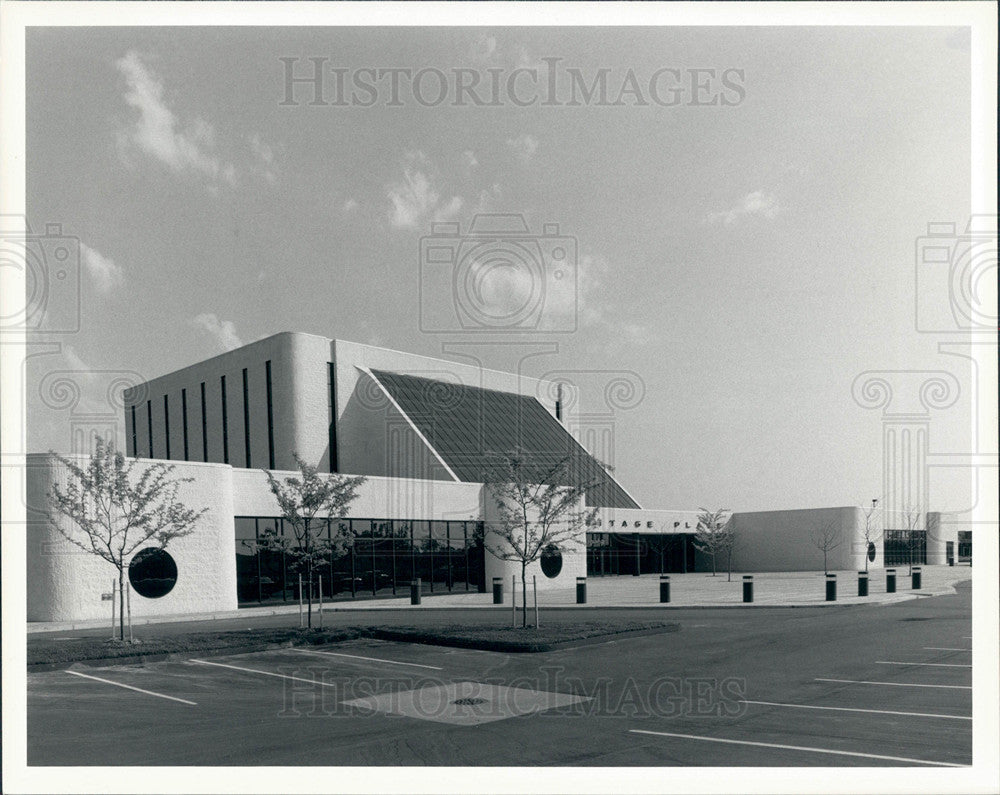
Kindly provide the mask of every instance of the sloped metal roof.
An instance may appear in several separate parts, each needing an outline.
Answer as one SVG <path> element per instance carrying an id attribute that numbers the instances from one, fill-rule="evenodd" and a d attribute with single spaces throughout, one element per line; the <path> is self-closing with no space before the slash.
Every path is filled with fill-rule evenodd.
<path id="1" fill-rule="evenodd" d="M 611 476 L 534 397 L 372 369 L 373 374 L 460 480 L 468 482 L 481 482 L 488 478 L 491 468 L 490 455 L 520 450 L 527 456 L 526 478 L 542 483 L 556 463 L 569 456 L 565 480 L 599 483 L 588 491 L 587 504 L 593 507 L 636 508 L 640 507 Z"/>

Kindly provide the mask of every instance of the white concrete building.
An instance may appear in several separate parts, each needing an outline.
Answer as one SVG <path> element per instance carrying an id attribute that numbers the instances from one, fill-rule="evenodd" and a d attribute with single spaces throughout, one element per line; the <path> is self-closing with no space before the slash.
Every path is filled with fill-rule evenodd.
<path id="1" fill-rule="evenodd" d="M 698 512 L 644 509 L 573 436 L 587 440 L 580 395 L 569 385 L 305 334 L 281 333 L 142 384 L 124 394 L 127 453 L 132 457 L 173 462 L 178 477 L 190 477 L 180 496 L 191 508 L 208 508 L 196 532 L 169 545 L 165 555 L 149 553 L 132 565 L 133 615 L 142 616 L 230 610 L 239 606 L 297 600 L 298 577 L 282 554 L 258 550 L 254 542 L 265 531 L 283 532 L 280 512 L 261 469 L 273 470 L 279 478 L 295 469 L 294 454 L 325 471 L 368 477 L 348 515 L 336 520 L 354 541 L 351 549 L 322 568 L 324 597 L 340 600 L 408 592 L 409 581 L 420 577 L 425 594 L 485 589 L 494 576 L 508 584 L 520 565 L 499 560 L 484 550 L 483 536 L 495 515 L 495 502 L 482 483 L 490 454 L 522 447 L 543 472 L 545 462 L 571 455 L 576 476 L 603 481 L 588 493 L 586 506 L 598 509 L 597 522 L 574 543 L 550 549 L 527 572 L 544 588 L 572 586 L 576 577 L 700 570 L 711 565 L 693 544 Z M 101 600 L 116 572 L 108 564 L 75 548 L 44 518 L 52 483 L 67 477 L 63 466 L 45 454 L 28 456 L 28 621 L 66 621 L 106 617 L 110 610 Z M 740 571 L 821 569 L 823 556 L 811 537 L 824 528 L 841 539 L 829 552 L 830 568 L 855 569 L 883 566 L 886 554 L 899 557 L 902 544 L 893 537 L 868 546 L 861 507 L 734 514 L 738 540 L 733 567 Z M 927 514 L 905 551 L 928 563 L 944 563 L 953 531 L 944 532 L 937 514 Z M 900 518 L 889 516 L 889 529 L 905 529 Z"/>

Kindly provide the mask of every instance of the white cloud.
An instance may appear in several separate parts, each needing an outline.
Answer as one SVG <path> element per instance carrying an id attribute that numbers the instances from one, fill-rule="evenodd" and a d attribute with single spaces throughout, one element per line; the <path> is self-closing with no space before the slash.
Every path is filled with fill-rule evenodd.
<path id="1" fill-rule="evenodd" d="M 243 342 L 237 333 L 233 322 L 222 320 L 213 313 L 204 313 L 193 318 L 192 322 L 194 326 L 203 330 L 213 337 L 223 352 L 243 346 Z"/>
<path id="2" fill-rule="evenodd" d="M 184 126 L 165 101 L 163 83 L 146 65 L 136 50 L 131 50 L 117 62 L 116 66 L 126 80 L 128 87 L 124 100 L 139 114 L 125 135 L 128 141 L 177 172 L 195 172 L 215 181 L 223 181 L 231 184 L 236 181 L 236 169 L 230 164 L 224 164 L 213 152 L 215 145 L 215 129 L 205 120 L 196 118 Z"/>
<path id="3" fill-rule="evenodd" d="M 353 212 L 359 208 L 359 202 L 353 198 L 349 198 L 345 200 L 342 206 L 342 210 L 346 213 Z"/>
<path id="4" fill-rule="evenodd" d="M 733 226 L 746 217 L 757 216 L 773 220 L 783 209 L 773 195 L 762 191 L 754 191 L 746 195 L 731 208 L 725 211 L 708 213 L 705 218 L 705 223 L 722 223 L 726 226 Z"/>
<path id="5" fill-rule="evenodd" d="M 466 170 L 470 171 L 478 165 L 478 160 L 472 150 L 465 150 L 462 154 L 462 163 Z"/>
<path id="6" fill-rule="evenodd" d="M 470 56 L 474 61 L 481 62 L 487 62 L 492 60 L 497 50 L 498 43 L 496 37 L 483 34 L 479 34 L 470 46 L 469 52 Z"/>
<path id="7" fill-rule="evenodd" d="M 489 189 L 485 189 L 480 192 L 479 199 L 474 212 L 480 213 L 489 212 L 496 212 L 500 209 L 498 201 L 501 197 L 503 192 L 499 183 L 493 183 Z"/>
<path id="8" fill-rule="evenodd" d="M 99 252 L 81 243 L 80 246 L 83 263 L 86 271 L 98 290 L 103 293 L 109 293 L 123 283 L 124 279 L 123 269 L 112 260 L 104 256 Z"/>
<path id="9" fill-rule="evenodd" d="M 392 206 L 390 210 L 390 223 L 397 228 L 415 228 L 429 220 L 438 221 L 453 218 L 462 208 L 463 200 L 456 195 L 445 201 L 426 172 L 430 164 L 425 154 L 419 151 L 407 153 L 408 164 L 404 168 L 402 180 L 389 186 L 387 194 Z"/>
<path id="10" fill-rule="evenodd" d="M 264 179 L 270 183 L 276 182 L 277 174 L 273 149 L 262 141 L 258 134 L 254 134 L 247 139 L 258 162 L 257 170 Z"/>
<path id="11" fill-rule="evenodd" d="M 63 347 L 61 352 L 68 365 L 71 370 L 83 373 L 85 377 L 89 378 L 95 375 L 94 368 L 80 357 L 73 346 L 66 344 Z"/>
<path id="12" fill-rule="evenodd" d="M 507 139 L 506 144 L 521 160 L 528 161 L 533 157 L 539 148 L 539 140 L 530 134 L 523 134 L 515 138 Z"/>

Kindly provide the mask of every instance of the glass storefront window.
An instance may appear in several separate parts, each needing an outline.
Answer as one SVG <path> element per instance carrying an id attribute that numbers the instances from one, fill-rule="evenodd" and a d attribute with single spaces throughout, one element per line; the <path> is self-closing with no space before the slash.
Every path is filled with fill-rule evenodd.
<path id="1" fill-rule="evenodd" d="M 475 536 L 482 523 L 410 520 L 341 519 L 337 528 L 349 541 L 341 551 L 332 553 L 314 572 L 313 597 L 319 596 L 319 576 L 323 577 L 322 596 L 336 600 L 400 595 L 415 577 L 420 577 L 427 592 L 443 592 L 483 587 L 484 551 L 481 538 Z M 292 530 L 276 517 L 237 517 L 235 545 L 239 602 L 243 604 L 298 599 L 298 574 L 290 558 L 280 552 L 260 549 L 258 542 L 265 533 L 287 534 Z M 331 529 L 326 519 L 321 527 L 313 529 L 314 536 L 326 539 Z"/>

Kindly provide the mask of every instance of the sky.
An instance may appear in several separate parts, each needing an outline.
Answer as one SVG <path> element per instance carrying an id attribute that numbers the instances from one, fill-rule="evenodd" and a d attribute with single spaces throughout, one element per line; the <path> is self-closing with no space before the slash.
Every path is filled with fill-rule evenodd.
<path id="1" fill-rule="evenodd" d="M 948 288 L 916 279 L 915 253 L 930 221 L 965 225 L 970 213 L 970 95 L 968 31 L 957 28 L 683 28 L 120 28 L 30 29 L 27 41 L 27 219 L 37 235 L 54 223 L 79 246 L 79 281 L 51 300 L 28 367 L 28 450 L 69 449 L 72 423 L 121 417 L 106 395 L 122 378 L 152 378 L 282 330 L 300 331 L 516 371 L 537 377 L 555 372 L 581 386 L 584 410 L 613 425 L 614 450 L 601 453 L 644 508 L 755 510 L 866 504 L 882 493 L 884 411 L 927 411 L 931 454 L 944 457 L 975 451 L 969 361 L 938 350 L 945 336 L 920 330 L 914 304 Z M 471 294 L 484 315 L 464 327 L 451 313 L 454 266 L 430 261 L 421 241 L 439 223 L 453 223 L 445 237 L 463 247 L 477 213 L 519 214 L 529 230 L 526 259 L 539 255 L 546 292 L 533 294 L 532 271 L 508 267 L 480 270 Z M 943 373 L 957 399 L 928 411 L 901 385 L 888 408 L 861 406 L 854 379 L 867 372 Z M 974 500 L 961 470 L 939 470 L 929 488 L 932 508 L 962 511 Z M 504 316 L 539 294 L 541 302 L 510 335 L 482 320 Z M 322 64 L 322 104 L 312 84 L 285 81 L 310 74 Z M 551 272 L 557 247 L 568 270 Z M 478 94 L 458 88 L 474 78 Z M 392 73 L 404 86 L 393 96 Z"/>

